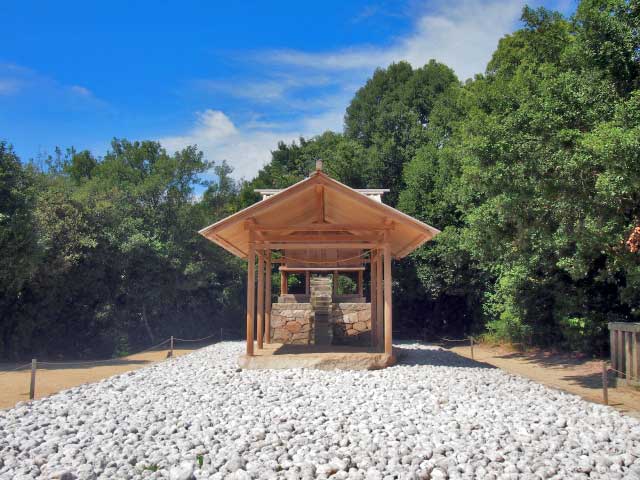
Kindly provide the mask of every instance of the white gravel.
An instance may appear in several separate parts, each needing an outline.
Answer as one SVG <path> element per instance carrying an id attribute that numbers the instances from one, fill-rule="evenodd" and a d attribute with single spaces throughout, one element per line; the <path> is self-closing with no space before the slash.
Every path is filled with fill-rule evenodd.
<path id="1" fill-rule="evenodd" d="M 16 480 L 38 478 L 85 479 L 169 478 L 173 480 L 196 478 L 333 478 L 337 479 L 450 478 L 640 478 L 640 423 L 607 407 L 596 405 L 493 368 L 486 368 L 438 348 L 403 344 L 401 364 L 381 371 L 363 372 L 301 370 L 239 371 L 235 365 L 243 344 L 226 342 L 140 370 L 64 391 L 54 396 L 0 412 L 0 478 Z"/>

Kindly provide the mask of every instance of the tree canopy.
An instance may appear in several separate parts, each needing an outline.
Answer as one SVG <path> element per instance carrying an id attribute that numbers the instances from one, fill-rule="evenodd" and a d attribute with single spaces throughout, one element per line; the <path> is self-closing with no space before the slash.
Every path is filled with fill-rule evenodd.
<path id="1" fill-rule="evenodd" d="M 433 60 L 418 69 L 403 61 L 375 71 L 346 108 L 344 133 L 331 132 L 274 147 L 271 160 L 252 180 L 236 182 L 227 163 L 212 165 L 195 146 L 170 154 L 157 143 L 115 140 L 103 158 L 86 151 L 58 152 L 43 169 L 19 160 L 7 142 L 0 143 L 0 242 L 4 253 L 0 265 L 0 356 L 17 357 L 40 351 L 50 354 L 111 355 L 178 333 L 197 335 L 220 325 L 239 327 L 243 309 L 243 265 L 196 234 L 198 229 L 258 200 L 254 188 L 283 188 L 307 176 L 321 157 L 329 174 L 354 188 L 390 187 L 386 202 L 441 229 L 443 233 L 395 266 L 395 321 L 406 336 L 475 333 L 502 340 L 563 347 L 597 353 L 607 349 L 607 322 L 640 320 L 640 258 L 637 247 L 640 216 L 640 5 L 636 0 L 582 0 L 570 19 L 543 8 L 522 10 L 522 28 L 501 39 L 485 72 L 462 84 L 450 68 Z"/>

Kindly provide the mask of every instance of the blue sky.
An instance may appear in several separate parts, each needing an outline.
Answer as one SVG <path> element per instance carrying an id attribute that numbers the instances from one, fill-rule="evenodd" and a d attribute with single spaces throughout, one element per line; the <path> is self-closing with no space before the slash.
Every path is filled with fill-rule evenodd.
<path id="1" fill-rule="evenodd" d="M 102 2 L 7 1 L 0 3 L 3 27 L 0 31 L 0 138 L 12 143 L 23 161 L 53 152 L 55 146 L 89 149 L 102 156 L 112 137 L 159 140 L 171 151 L 196 142 L 210 160 L 226 160 L 235 168 L 235 177 L 251 177 L 268 159 L 278 140 L 290 141 L 301 135 L 312 136 L 329 129 L 341 131 L 345 106 L 378 65 L 383 67 L 394 61 L 407 60 L 417 67 L 434 58 L 447 64 L 463 79 L 483 70 L 500 37 L 516 28 L 524 0 L 375 1 L 269 2 L 118 1 Z M 528 2 L 570 13 L 575 4 L 570 0 Z"/>

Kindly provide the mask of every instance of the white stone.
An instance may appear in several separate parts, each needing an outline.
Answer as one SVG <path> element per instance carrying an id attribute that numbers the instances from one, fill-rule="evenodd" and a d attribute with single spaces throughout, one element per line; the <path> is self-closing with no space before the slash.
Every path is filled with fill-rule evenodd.
<path id="1" fill-rule="evenodd" d="M 52 396 L 0 412 L 0 479 L 53 478 L 217 479 L 282 478 L 426 478 L 636 478 L 640 469 L 640 422 L 611 409 L 478 364 L 436 347 L 413 344 L 396 344 L 399 364 L 379 371 L 263 370 L 239 371 L 235 361 L 244 348 L 241 342 L 223 342 L 187 355 L 98 382 L 69 389 Z"/>
<path id="2" fill-rule="evenodd" d="M 179 466 L 175 466 L 170 469 L 169 476 L 170 480 L 192 480 L 195 466 L 192 462 L 183 462 Z"/>

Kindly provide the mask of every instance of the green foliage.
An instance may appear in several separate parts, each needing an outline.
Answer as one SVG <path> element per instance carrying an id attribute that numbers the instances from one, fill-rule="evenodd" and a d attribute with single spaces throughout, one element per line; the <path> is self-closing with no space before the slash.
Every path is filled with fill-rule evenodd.
<path id="1" fill-rule="evenodd" d="M 47 355 L 80 356 L 121 356 L 155 343 L 168 336 L 202 336 L 202 332 L 211 331 L 232 320 L 241 310 L 243 274 L 240 262 L 222 252 L 196 233 L 198 229 L 235 211 L 239 188 L 229 177 L 230 169 L 224 164 L 213 166 L 203 159 L 202 153 L 191 147 L 170 155 L 156 142 L 133 142 L 114 140 L 110 151 L 100 160 L 88 153 L 69 151 L 66 156 L 50 161 L 50 170 L 39 172 L 21 164 L 3 143 L 1 164 L 6 172 L 3 188 L 7 201 L 2 203 L 12 221 L 1 233 L 11 248 L 22 248 L 14 252 L 14 261 L 2 267 L 3 287 L 10 290 L 3 304 L 0 353 L 9 358 L 40 352 Z M 207 184 L 201 201 L 194 202 L 194 186 L 204 183 L 200 176 L 213 167 L 218 180 Z M 24 237 L 19 243 L 16 239 L 18 234 Z"/>
<path id="2" fill-rule="evenodd" d="M 351 294 L 355 294 L 357 289 L 357 284 L 355 280 L 349 276 L 343 274 L 338 277 L 338 294 L 342 295 Z"/>
<path id="3" fill-rule="evenodd" d="M 44 171 L 20 162 L 6 142 L 0 144 L 0 357 L 15 357 L 41 351 L 51 354 L 118 355 L 172 335 L 195 335 L 243 317 L 243 264 L 196 234 L 199 229 L 259 200 L 255 188 L 284 188 L 308 176 L 321 157 L 329 175 L 355 188 L 388 187 L 385 202 L 441 229 L 443 233 L 394 266 L 394 319 L 396 328 L 409 336 L 423 333 L 457 335 L 485 333 L 488 338 L 602 353 L 607 347 L 607 321 L 640 321 L 640 256 L 624 246 L 627 238 L 640 221 L 640 4 L 635 0 L 582 0 L 571 19 L 543 8 L 522 10 L 523 27 L 501 39 L 484 74 L 461 84 L 449 68 L 432 60 L 419 69 L 403 61 L 375 71 L 346 109 L 344 134 L 328 132 L 313 138 L 278 144 L 269 163 L 252 179 L 234 182 L 228 164 L 211 165 L 194 146 L 169 155 L 158 143 L 115 140 L 103 159 L 87 151 L 56 151 Z M 350 292 L 354 284 L 343 276 L 339 289 Z M 301 291 L 305 286 L 291 275 L 290 289 Z M 194 198 L 195 186 L 205 188 L 201 198 Z M 204 181 L 205 171 L 216 180 Z"/>

